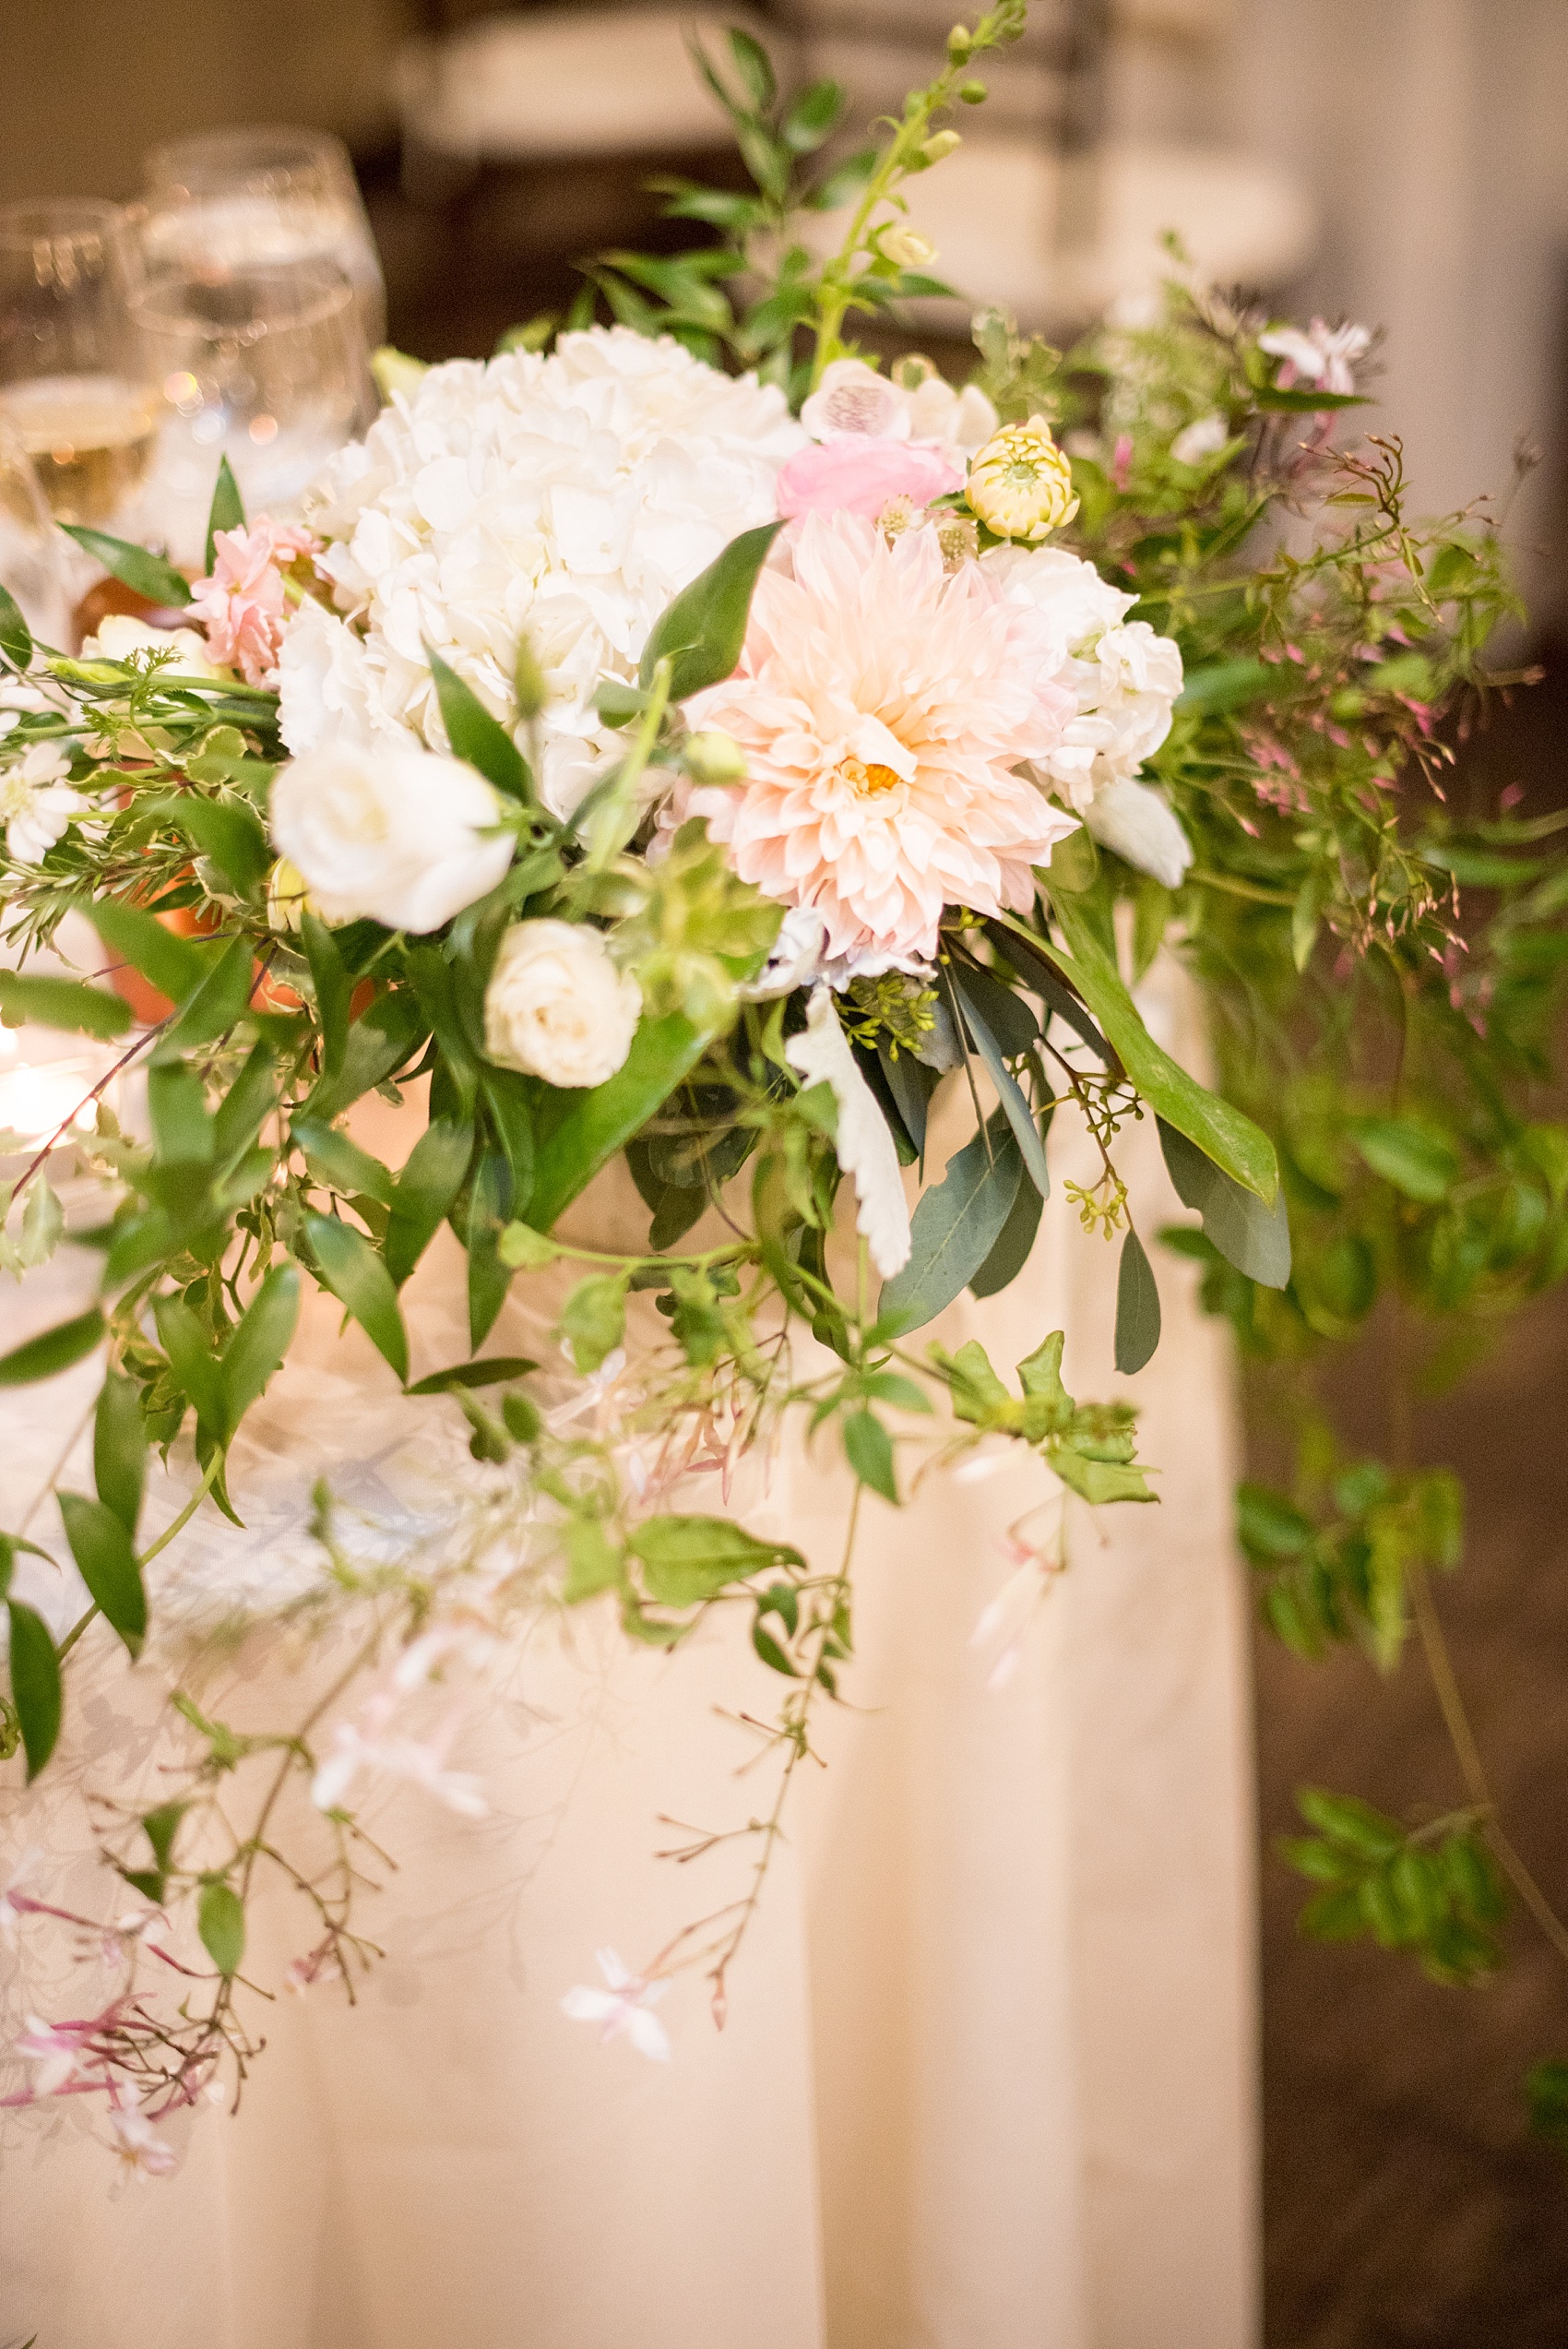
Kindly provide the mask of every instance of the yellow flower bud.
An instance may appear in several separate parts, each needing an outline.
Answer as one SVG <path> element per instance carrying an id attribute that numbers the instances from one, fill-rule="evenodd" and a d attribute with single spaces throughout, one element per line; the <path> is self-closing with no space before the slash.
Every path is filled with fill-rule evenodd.
<path id="1" fill-rule="evenodd" d="M 971 510 L 996 536 L 1035 543 L 1072 519 L 1080 502 L 1073 491 L 1069 463 L 1056 446 L 1046 420 L 1038 416 L 1002 427 L 980 449 L 971 462 L 967 490 Z"/>
<path id="2" fill-rule="evenodd" d="M 288 858 L 279 858 L 275 862 L 267 877 L 266 899 L 267 920 L 269 928 L 279 933 L 297 933 L 302 929 L 304 912 L 311 909 L 304 876 Z"/>
<path id="3" fill-rule="evenodd" d="M 878 241 L 883 256 L 902 268 L 917 269 L 926 268 L 937 259 L 937 247 L 931 240 L 907 225 L 896 224 L 882 232 Z"/>

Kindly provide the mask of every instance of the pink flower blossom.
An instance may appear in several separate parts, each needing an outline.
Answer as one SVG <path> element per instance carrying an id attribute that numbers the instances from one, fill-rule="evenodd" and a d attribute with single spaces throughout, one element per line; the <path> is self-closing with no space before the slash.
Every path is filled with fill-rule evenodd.
<path id="1" fill-rule="evenodd" d="M 1350 395 L 1355 389 L 1353 364 L 1370 349 L 1372 338 L 1366 328 L 1347 323 L 1332 329 L 1322 317 L 1314 317 L 1306 332 L 1288 326 L 1269 328 L 1259 336 L 1259 349 L 1283 359 L 1277 379 L 1279 388 L 1290 388 L 1300 378 L 1335 395 Z"/>
<path id="2" fill-rule="evenodd" d="M 1076 702 L 1053 678 L 1061 659 L 1051 619 L 1032 604 L 1009 600 L 976 563 L 947 574 L 935 531 L 913 528 L 889 544 L 867 519 L 841 513 L 808 516 L 792 550 L 792 577 L 770 567 L 759 578 L 742 661 L 734 675 L 704 697 L 700 722 L 728 731 L 747 754 L 746 781 L 702 800 L 713 837 L 727 839 L 735 870 L 778 902 L 815 908 L 827 927 L 826 952 L 862 972 L 906 966 L 933 955 L 944 906 L 1025 911 L 1034 898 L 1033 870 L 1076 821 L 1015 769 L 1055 748 Z M 679 790 L 670 813 L 679 821 L 686 811 Z"/>
<path id="3" fill-rule="evenodd" d="M 146 2176 L 166 2176 L 176 2167 L 178 2158 L 173 2149 L 158 2135 L 145 2113 L 134 2105 L 115 2105 L 108 2114 L 113 2149 L 127 2169 Z"/>
<path id="4" fill-rule="evenodd" d="M 98 2021 L 50 2024 L 37 2015 L 29 2014 L 24 2031 L 13 2041 L 13 2051 L 37 2067 L 30 2089 L 33 2098 L 53 2096 L 86 2074 L 90 2051 L 89 2040 L 98 2028 Z"/>
<path id="5" fill-rule="evenodd" d="M 800 450 L 780 468 L 777 484 L 779 511 L 788 520 L 812 513 L 850 512 L 874 521 L 895 499 L 906 498 L 921 509 L 936 497 L 962 487 L 963 474 L 941 450 L 903 440 L 857 435 L 835 439 Z"/>
<path id="6" fill-rule="evenodd" d="M 278 660 L 289 612 L 283 572 L 292 561 L 319 553 L 321 544 L 313 532 L 301 526 L 279 523 L 264 516 L 249 528 L 216 532 L 213 574 L 195 581 L 190 612 L 205 625 L 209 649 L 216 661 L 236 668 L 252 685 L 271 686 L 278 681 Z"/>
<path id="7" fill-rule="evenodd" d="M 312 1800 L 323 1811 L 342 1806 L 360 1772 L 367 1770 L 412 1782 L 460 1816 L 477 1818 L 486 1815 L 488 1807 L 477 1777 L 446 1769 L 445 1762 L 458 1725 L 455 1716 L 430 1739 L 422 1742 L 405 1734 L 390 1734 L 390 1723 L 398 1699 L 393 1691 L 381 1691 L 367 1701 L 360 1723 L 339 1723 L 334 1730 L 334 1750 L 317 1769 L 312 1783 Z"/>
<path id="8" fill-rule="evenodd" d="M 38 1903 L 28 1895 L 24 1888 L 35 1879 L 43 1856 L 41 1847 L 30 1846 L 20 1855 L 9 1879 L 0 1892 L 0 1942 L 12 1949 L 16 1948 L 18 1920 L 24 1915 L 37 1911 Z"/>
<path id="9" fill-rule="evenodd" d="M 631 1974 L 613 1950 L 605 1947 L 596 1953 L 607 1988 L 577 1985 L 562 1997 L 562 2009 L 570 2019 L 601 2023 L 600 2043 L 606 2045 L 617 2036 L 625 2035 L 636 2050 L 652 2060 L 668 2061 L 671 2054 L 668 2033 L 649 2009 L 662 1997 L 669 1985 L 663 1981 L 647 1981 Z"/>

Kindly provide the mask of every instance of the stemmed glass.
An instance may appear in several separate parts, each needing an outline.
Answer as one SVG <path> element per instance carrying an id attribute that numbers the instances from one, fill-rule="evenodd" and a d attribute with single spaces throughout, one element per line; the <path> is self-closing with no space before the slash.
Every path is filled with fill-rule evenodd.
<path id="1" fill-rule="evenodd" d="M 87 200 L 7 207 L 0 211 L 0 411 L 30 457 L 53 513 L 61 521 L 95 525 L 111 521 L 131 499 L 147 471 L 160 411 L 130 311 L 139 268 L 125 213 L 113 204 Z"/>
<path id="2" fill-rule="evenodd" d="M 162 395 L 164 419 L 156 467 L 144 500 L 148 519 L 165 538 L 175 562 L 198 562 L 219 459 L 228 457 L 247 511 L 288 516 L 327 458 L 372 421 L 377 405 L 354 287 L 334 262 L 321 258 L 199 268 L 175 256 L 173 265 L 151 270 L 131 304 Z"/>
<path id="3" fill-rule="evenodd" d="M 33 466 L 19 437 L 0 409 L 0 585 L 12 596 L 35 637 L 55 648 L 67 648 L 71 601 L 65 561 L 65 542 L 54 528 Z"/>
<path id="4" fill-rule="evenodd" d="M 253 127 L 188 135 L 156 147 L 144 161 L 147 198 L 146 245 L 154 268 L 239 269 L 305 260 L 332 260 L 354 287 L 367 345 L 373 349 L 386 339 L 385 290 L 377 254 L 346 147 L 331 135 L 289 127 Z"/>

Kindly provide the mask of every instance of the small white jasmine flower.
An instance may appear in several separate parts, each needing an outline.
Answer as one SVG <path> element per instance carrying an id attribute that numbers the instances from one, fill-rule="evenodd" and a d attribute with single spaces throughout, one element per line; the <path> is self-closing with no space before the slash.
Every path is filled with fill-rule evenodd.
<path id="1" fill-rule="evenodd" d="M 30 1846 L 20 1855 L 7 1882 L 0 1890 L 0 1942 L 12 1950 L 17 1947 L 18 1921 L 31 1911 L 33 1904 L 28 1894 L 28 1888 L 36 1881 L 44 1855 L 41 1846 Z"/>
<path id="2" fill-rule="evenodd" d="M 360 1723 L 339 1723 L 333 1733 L 334 1750 L 318 1768 L 312 1782 L 311 1797 L 317 1807 L 328 1811 L 341 1806 L 360 1774 L 367 1770 L 413 1783 L 459 1816 L 476 1818 L 487 1816 L 488 1807 L 479 1780 L 471 1774 L 449 1771 L 445 1764 L 458 1724 L 453 1718 L 432 1738 L 422 1743 L 406 1735 L 387 1735 L 398 1697 L 391 1691 L 382 1691 L 366 1702 Z"/>
<path id="3" fill-rule="evenodd" d="M 39 2099 L 53 2095 L 86 2072 L 80 2030 L 68 2026 L 52 2025 L 35 2014 L 29 2014 L 24 2031 L 13 2041 L 13 2052 L 37 2067 L 30 2093 Z"/>
<path id="4" fill-rule="evenodd" d="M 145 2176 L 165 2176 L 176 2167 L 178 2156 L 157 2133 L 145 2113 L 137 2107 L 115 2104 L 108 2114 L 114 2152 L 129 2170 Z"/>
<path id="5" fill-rule="evenodd" d="M 1348 395 L 1355 389 L 1353 364 L 1371 346 L 1372 335 L 1364 327 L 1347 323 L 1332 329 L 1322 317 L 1314 317 L 1306 332 L 1289 326 L 1271 328 L 1259 336 L 1259 349 L 1284 359 L 1278 380 L 1281 388 L 1289 388 L 1298 376 L 1333 394 Z"/>
<path id="6" fill-rule="evenodd" d="M 667 2031 L 649 2010 L 663 1996 L 669 1985 L 663 1981 L 649 1982 L 631 1974 L 613 1950 L 605 1947 L 596 1953 L 607 1988 L 576 1985 L 562 1997 L 562 2010 L 569 2019 L 600 2023 L 601 2045 L 624 2034 L 638 2052 L 652 2060 L 669 2061 L 671 2051 Z"/>
<path id="7" fill-rule="evenodd" d="M 818 984 L 809 1003 L 806 1030 L 786 1043 L 786 1056 L 808 1083 L 827 1082 L 837 1104 L 836 1149 L 839 1165 L 854 1183 L 859 1202 L 857 1228 L 867 1240 L 873 1264 L 885 1279 L 895 1275 L 909 1260 L 911 1247 L 910 1220 L 895 1145 L 887 1124 L 855 1061 L 836 1010 L 831 990 Z"/>
<path id="8" fill-rule="evenodd" d="M 1195 420 L 1171 441 L 1170 455 L 1177 462 L 1195 467 L 1224 447 L 1229 435 L 1226 419 L 1216 411 Z"/>
<path id="9" fill-rule="evenodd" d="M 89 812 L 91 803 L 68 785 L 69 757 L 56 740 L 31 743 L 17 763 L 0 770 L 0 827 L 4 827 L 6 853 L 17 864 L 37 864 L 60 838 L 73 817 Z"/>

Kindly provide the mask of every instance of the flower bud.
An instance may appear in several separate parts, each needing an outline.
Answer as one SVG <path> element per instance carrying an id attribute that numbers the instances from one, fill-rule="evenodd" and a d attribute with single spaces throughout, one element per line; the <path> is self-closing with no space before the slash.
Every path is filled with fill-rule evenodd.
<path id="1" fill-rule="evenodd" d="M 883 256 L 902 268 L 922 268 L 937 259 L 937 247 L 931 240 L 907 225 L 897 224 L 883 232 L 878 241 Z"/>
<path id="2" fill-rule="evenodd" d="M 987 84 L 978 79 L 971 79 L 961 86 L 957 94 L 962 102 L 972 105 L 983 102 L 988 95 Z"/>
<path id="3" fill-rule="evenodd" d="M 956 66 L 965 62 L 971 53 L 973 45 L 972 36 L 967 28 L 961 24 L 955 24 L 948 37 L 947 53 L 950 61 Z"/>
<path id="4" fill-rule="evenodd" d="M 978 519 L 998 536 L 1034 543 L 1072 519 L 1080 503 L 1073 491 L 1070 466 L 1056 445 L 1045 419 L 1038 416 L 1002 427 L 977 454 L 970 466 L 968 489 L 968 504 Z"/>
<path id="5" fill-rule="evenodd" d="M 683 757 L 687 773 L 699 784 L 722 787 L 741 782 L 747 771 L 745 755 L 731 735 L 716 730 L 693 733 L 684 744 Z"/>
<path id="6" fill-rule="evenodd" d="M 306 882 L 298 867 L 286 857 L 279 857 L 273 864 L 267 877 L 266 895 L 266 915 L 268 927 L 278 933 L 297 933 L 302 929 L 304 912 L 311 909 Z"/>
<path id="7" fill-rule="evenodd" d="M 536 719 L 544 709 L 549 698 L 549 690 L 543 672 L 525 635 L 519 638 L 514 667 L 514 689 L 519 718 L 526 721 Z"/>
<path id="8" fill-rule="evenodd" d="M 950 129 L 938 132 L 925 142 L 921 151 L 926 165 L 934 165 L 957 149 L 962 143 L 959 134 Z"/>

